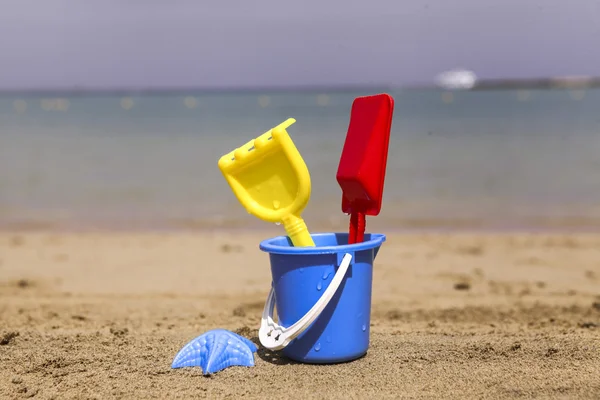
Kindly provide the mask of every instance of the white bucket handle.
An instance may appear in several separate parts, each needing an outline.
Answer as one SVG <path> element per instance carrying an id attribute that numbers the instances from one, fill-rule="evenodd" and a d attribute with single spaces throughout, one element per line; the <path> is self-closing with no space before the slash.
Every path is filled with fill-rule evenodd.
<path id="1" fill-rule="evenodd" d="M 273 314 L 275 303 L 275 294 L 272 286 L 264 307 L 259 332 L 259 339 L 262 345 L 268 349 L 273 350 L 280 350 L 287 346 L 291 341 L 305 331 L 316 318 L 318 317 L 328 304 L 338 289 L 349 267 L 352 258 L 352 254 L 346 253 L 341 262 L 337 271 L 330 284 L 319 299 L 307 313 L 294 324 L 286 328 L 279 325 L 273 321 Z"/>

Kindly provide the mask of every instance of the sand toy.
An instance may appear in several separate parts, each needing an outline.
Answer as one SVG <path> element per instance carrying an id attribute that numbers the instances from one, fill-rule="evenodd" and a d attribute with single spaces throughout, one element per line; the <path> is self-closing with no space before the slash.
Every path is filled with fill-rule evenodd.
<path id="1" fill-rule="evenodd" d="M 348 233 L 319 233 L 312 235 L 316 247 L 293 247 L 285 236 L 264 240 L 259 248 L 269 254 L 272 277 L 272 288 L 264 307 L 259 334 L 261 345 L 272 350 L 282 350 L 284 355 L 296 361 L 308 363 L 335 363 L 357 359 L 366 353 L 369 346 L 373 267 L 375 258 L 386 237 L 382 234 L 365 234 L 365 241 L 348 246 Z M 278 322 L 273 321 L 273 313 L 276 305 Z"/>
<path id="2" fill-rule="evenodd" d="M 379 214 L 381 207 L 385 177 L 389 141 L 394 105 L 394 99 L 389 95 L 383 94 L 359 97 L 354 100 L 351 111 L 350 121 L 336 177 L 343 192 L 342 201 L 342 211 L 350 215 L 349 243 L 362 242 L 365 230 L 365 215 L 375 216 Z"/>
<path id="3" fill-rule="evenodd" d="M 172 368 L 192 367 L 196 366 L 201 367 L 204 375 L 209 375 L 231 366 L 244 366 L 249 367 L 255 365 L 254 358 L 254 354 L 257 350 L 257 346 L 250 340 L 227 330 L 221 329 L 215 329 L 204 333 L 191 341 L 180 350 L 174 359 L 172 364 Z"/>
<path id="4" fill-rule="evenodd" d="M 286 129 L 294 123 L 296 119 L 290 118 L 258 137 L 220 158 L 218 166 L 239 201 L 249 213 L 265 221 L 273 223 L 282 223 L 294 246 L 315 246 L 301 215 L 309 200 L 311 192 L 310 172 Z"/>
<path id="5" fill-rule="evenodd" d="M 350 233 L 322 233 L 310 235 L 300 215 L 309 200 L 311 187 L 308 169 L 286 130 L 295 120 L 289 119 L 271 130 L 222 157 L 219 161 L 219 167 L 237 198 L 249 213 L 269 222 L 284 224 L 288 236 L 280 236 L 262 241 L 259 248 L 269 254 L 272 279 L 271 288 L 263 309 L 259 334 L 260 343 L 267 349 L 280 350 L 291 359 L 307 363 L 335 363 L 357 359 L 367 352 L 370 340 L 370 325 L 373 265 L 380 248 L 387 236 L 381 234 L 364 234 L 364 214 L 377 215 L 380 211 L 393 105 L 393 99 L 385 94 L 355 99 L 353 106 L 351 122 L 337 175 L 338 182 L 343 190 L 342 210 L 353 215 Z M 278 321 L 273 320 L 276 307 Z M 362 227 L 357 223 L 362 219 Z"/>

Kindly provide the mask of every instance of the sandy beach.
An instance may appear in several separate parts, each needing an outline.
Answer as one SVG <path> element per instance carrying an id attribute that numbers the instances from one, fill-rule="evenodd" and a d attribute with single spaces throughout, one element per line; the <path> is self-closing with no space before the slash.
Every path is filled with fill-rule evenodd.
<path id="1" fill-rule="evenodd" d="M 198 368 L 170 369 L 173 357 L 185 343 L 211 328 L 234 330 L 258 343 L 257 332 L 270 281 L 268 256 L 257 248 L 261 240 L 282 233 L 277 229 L 268 231 L 227 232 L 223 231 L 128 233 L 7 232 L 0 234 L 0 397 L 54 399 L 163 398 L 515 398 L 600 398 L 600 234 L 450 233 L 389 234 L 376 260 L 374 272 L 370 350 L 366 356 L 350 363 L 324 366 L 298 364 L 259 348 L 254 368 L 232 367 L 206 378 Z"/>

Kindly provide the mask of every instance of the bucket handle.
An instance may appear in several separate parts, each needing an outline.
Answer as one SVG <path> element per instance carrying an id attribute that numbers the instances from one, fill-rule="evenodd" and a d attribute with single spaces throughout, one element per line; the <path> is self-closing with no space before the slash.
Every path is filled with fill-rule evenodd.
<path id="1" fill-rule="evenodd" d="M 346 253 L 341 262 L 339 267 L 330 284 L 319 299 L 307 313 L 294 324 L 286 328 L 279 325 L 273 320 L 273 314 L 275 303 L 275 292 L 272 286 L 264 307 L 259 332 L 259 339 L 262 345 L 268 349 L 273 350 L 280 350 L 284 348 L 294 339 L 306 330 L 314 320 L 318 317 L 328 304 L 338 289 L 349 267 L 352 258 L 352 254 Z"/>

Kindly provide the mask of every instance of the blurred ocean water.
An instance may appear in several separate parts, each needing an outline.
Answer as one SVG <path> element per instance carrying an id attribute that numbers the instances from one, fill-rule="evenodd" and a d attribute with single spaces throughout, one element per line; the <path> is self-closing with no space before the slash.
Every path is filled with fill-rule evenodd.
<path id="1" fill-rule="evenodd" d="M 260 227 L 267 224 L 249 215 L 236 200 L 217 167 L 219 157 L 292 116 L 298 121 L 288 130 L 311 170 L 312 198 L 303 215 L 311 230 L 345 229 L 348 219 L 341 211 L 341 194 L 335 175 L 348 124 L 351 104 L 356 96 L 378 93 L 374 91 L 243 93 L 187 93 L 122 97 L 105 95 L 71 96 L 60 94 L 43 97 L 13 94 L 0 96 L 0 228 L 30 227 L 177 228 Z M 367 219 L 368 229 L 464 228 L 600 229 L 600 89 L 584 90 L 511 90 L 446 92 L 434 90 L 392 90 L 396 102 L 389 154 L 383 207 L 380 216 Z"/>

